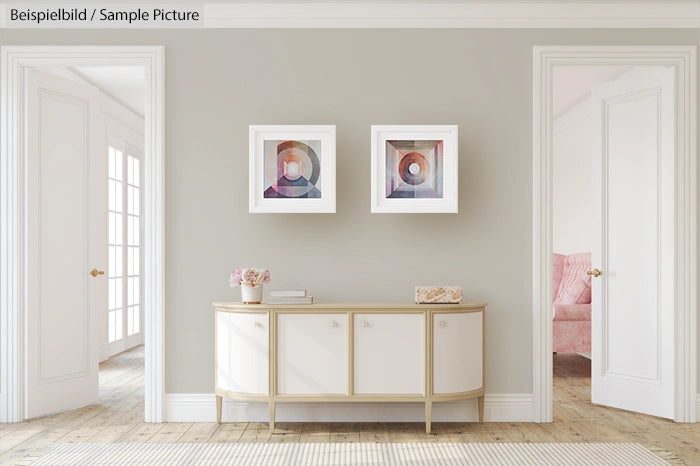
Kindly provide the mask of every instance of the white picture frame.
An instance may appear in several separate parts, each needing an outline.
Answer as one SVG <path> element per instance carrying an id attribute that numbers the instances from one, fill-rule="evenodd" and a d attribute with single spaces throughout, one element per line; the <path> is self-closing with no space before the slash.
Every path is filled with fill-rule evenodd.
<path id="1" fill-rule="evenodd" d="M 458 213 L 458 125 L 371 125 L 371 213 Z M 404 162 L 408 156 L 421 158 L 421 164 Z M 404 184 L 407 179 L 405 175 L 420 177 Z M 429 175 L 426 179 L 424 172 Z"/>
<path id="2" fill-rule="evenodd" d="M 336 125 L 249 125 L 249 213 L 336 213 Z M 287 167 L 294 167 L 292 182 L 288 177 Z M 279 157 L 291 157 L 292 162 L 288 163 Z"/>

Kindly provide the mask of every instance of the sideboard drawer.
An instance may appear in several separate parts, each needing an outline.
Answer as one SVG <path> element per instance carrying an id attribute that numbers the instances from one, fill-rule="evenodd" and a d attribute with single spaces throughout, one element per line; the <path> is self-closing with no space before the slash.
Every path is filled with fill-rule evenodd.
<path id="1" fill-rule="evenodd" d="M 425 336 L 424 313 L 417 314 L 354 314 L 354 391 L 358 394 L 425 394 L 425 368 L 424 364 Z"/>
<path id="2" fill-rule="evenodd" d="M 434 394 L 442 394 L 464 392 L 478 389 L 483 386 L 482 372 L 483 348 L 483 338 L 482 334 L 483 318 L 483 312 L 473 312 L 471 313 L 435 313 L 433 317 L 433 369 L 434 373 L 433 382 Z"/>
<path id="3" fill-rule="evenodd" d="M 346 378 L 347 374 L 347 318 L 345 314 L 288 314 L 280 313 L 277 319 L 278 394 L 347 394 Z"/>
<path id="4" fill-rule="evenodd" d="M 239 393 L 262 394 L 267 395 L 269 391 L 269 345 L 268 340 L 269 322 L 268 313 L 236 313 L 216 312 L 216 319 L 216 386 L 222 389 Z"/>

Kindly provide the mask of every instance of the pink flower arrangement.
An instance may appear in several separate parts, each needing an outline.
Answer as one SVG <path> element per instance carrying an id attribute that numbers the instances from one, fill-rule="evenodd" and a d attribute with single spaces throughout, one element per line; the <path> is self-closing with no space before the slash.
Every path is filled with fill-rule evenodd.
<path id="1" fill-rule="evenodd" d="M 269 270 L 260 268 L 244 268 L 238 267 L 231 273 L 230 280 L 230 286 L 233 287 L 243 285 L 254 287 L 258 286 L 261 284 L 270 282 L 271 278 L 271 274 Z"/>

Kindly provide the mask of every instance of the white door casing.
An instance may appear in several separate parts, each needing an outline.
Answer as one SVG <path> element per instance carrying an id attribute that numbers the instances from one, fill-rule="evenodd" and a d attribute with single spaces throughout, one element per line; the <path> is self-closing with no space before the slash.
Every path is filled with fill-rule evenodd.
<path id="1" fill-rule="evenodd" d="M 593 141 L 592 148 L 592 199 L 593 213 L 592 264 L 603 271 L 602 276 L 592 278 L 592 402 L 672 419 L 674 412 L 674 344 L 674 227 L 674 71 L 672 67 L 636 67 L 618 79 L 594 87 L 592 94 Z"/>
<path id="2" fill-rule="evenodd" d="M 145 422 L 162 422 L 164 394 L 164 337 L 163 332 L 164 284 L 164 48 L 160 46 L 0 46 L 0 220 L 4 228 L 0 229 L 0 422 L 18 422 L 24 419 L 26 399 L 25 389 L 27 385 L 25 343 L 25 336 L 28 307 L 25 275 L 27 270 L 27 236 L 28 206 L 25 198 L 27 155 L 25 144 L 24 106 L 26 97 L 25 74 L 28 68 L 45 66 L 60 67 L 119 65 L 144 67 L 146 88 L 144 174 L 145 179 L 144 206 L 145 223 L 144 236 L 145 387 Z"/>
<path id="3" fill-rule="evenodd" d="M 433 393 L 439 394 L 465 392 L 478 389 L 482 387 L 483 366 L 482 362 L 483 348 L 483 313 L 478 311 L 473 313 L 435 313 L 433 319 Z M 463 365 L 475 369 L 468 371 L 457 371 L 453 370 L 455 359 Z"/>
<path id="4" fill-rule="evenodd" d="M 342 314 L 279 314 L 277 325 L 277 390 L 279 394 L 345 394 L 347 390 L 347 316 Z"/>
<path id="5" fill-rule="evenodd" d="M 269 379 L 268 375 L 269 357 L 269 319 L 267 313 L 252 313 L 248 314 L 226 313 L 216 313 L 216 386 L 231 392 L 267 395 L 269 391 Z"/>
<path id="6" fill-rule="evenodd" d="M 696 141 L 697 137 L 696 46 L 539 46 L 533 48 L 533 301 L 533 422 L 552 422 L 552 189 L 553 67 L 564 65 L 603 65 L 640 66 L 647 65 L 670 66 L 674 68 L 675 153 L 674 158 L 674 274 L 676 279 L 674 293 L 674 386 L 674 420 L 681 422 L 695 422 L 696 415 L 697 357 L 697 204 Z"/>
<path id="7" fill-rule="evenodd" d="M 359 314 L 354 314 L 354 393 L 359 394 L 425 394 L 425 365 L 424 356 L 425 326 L 423 314 Z"/>
<path id="8" fill-rule="evenodd" d="M 106 283 L 104 275 L 91 276 L 89 272 L 92 267 L 102 270 L 106 268 L 106 179 L 103 175 L 105 156 L 100 153 L 96 138 L 97 90 L 89 86 L 30 69 L 27 73 L 27 85 L 28 211 L 28 285 L 26 418 L 32 418 L 94 403 L 98 397 L 96 335 L 97 312 L 104 308 L 106 301 Z"/>

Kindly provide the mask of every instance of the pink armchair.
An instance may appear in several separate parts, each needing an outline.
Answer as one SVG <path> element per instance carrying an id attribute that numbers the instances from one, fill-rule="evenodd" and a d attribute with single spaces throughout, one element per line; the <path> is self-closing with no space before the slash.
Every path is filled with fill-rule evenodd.
<path id="1" fill-rule="evenodd" d="M 591 353 L 591 307 L 590 278 L 585 272 L 591 267 L 591 253 L 564 255 L 554 253 L 553 258 L 552 276 L 553 282 L 553 352 L 578 352 Z"/>

